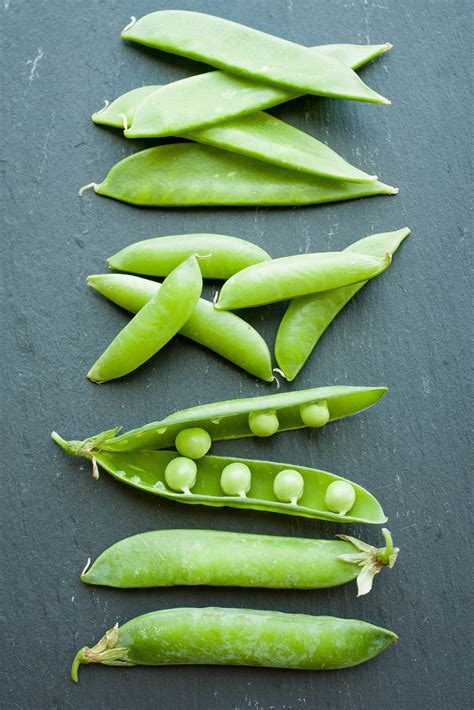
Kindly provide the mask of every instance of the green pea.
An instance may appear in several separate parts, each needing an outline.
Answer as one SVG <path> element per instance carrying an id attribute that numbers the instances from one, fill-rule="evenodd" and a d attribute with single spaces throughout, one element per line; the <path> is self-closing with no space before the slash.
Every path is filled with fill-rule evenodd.
<path id="1" fill-rule="evenodd" d="M 279 421 L 275 411 L 272 411 L 268 411 L 250 412 L 249 417 L 249 427 L 252 434 L 259 437 L 266 437 L 271 436 L 279 430 Z"/>
<path id="2" fill-rule="evenodd" d="M 175 440 L 175 445 L 177 450 L 183 457 L 187 457 L 193 459 L 200 459 L 208 452 L 211 446 L 212 442 L 208 432 L 201 428 L 188 428 L 179 432 Z"/>
<path id="3" fill-rule="evenodd" d="M 284 469 L 278 473 L 274 480 L 273 489 L 275 495 L 279 501 L 289 503 L 296 505 L 298 501 L 302 496 L 304 491 L 304 480 L 302 476 L 298 471 L 291 469 Z"/>
<path id="4" fill-rule="evenodd" d="M 220 483 L 222 489 L 226 495 L 245 497 L 251 486 L 251 472 L 249 467 L 242 463 L 236 462 L 227 465 L 222 472 Z"/>
<path id="5" fill-rule="evenodd" d="M 304 405 L 302 405 L 300 409 L 301 418 L 304 424 L 309 427 L 322 427 L 329 421 L 330 415 L 326 402 L 321 402 Z"/>
<path id="6" fill-rule="evenodd" d="M 340 515 L 344 515 L 351 510 L 355 502 L 356 497 L 354 488 L 349 482 L 342 480 L 338 480 L 331 483 L 326 490 L 325 498 L 325 502 L 329 510 Z"/>
<path id="7" fill-rule="evenodd" d="M 166 466 L 164 475 L 166 483 L 172 490 L 179 491 L 190 494 L 190 489 L 195 485 L 197 473 L 197 465 L 193 460 L 185 457 L 178 457 L 171 460 Z"/>

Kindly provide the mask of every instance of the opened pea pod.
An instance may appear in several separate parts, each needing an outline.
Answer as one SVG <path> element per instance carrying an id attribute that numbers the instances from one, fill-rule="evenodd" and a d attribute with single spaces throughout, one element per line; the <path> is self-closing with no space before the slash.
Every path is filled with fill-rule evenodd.
<path id="1" fill-rule="evenodd" d="M 176 436 L 183 430 L 196 427 L 206 430 L 212 441 L 237 439 L 252 436 L 269 436 L 277 432 L 319 426 L 361 412 L 376 403 L 388 390 L 384 387 L 328 386 L 255 397 L 214 402 L 175 412 L 161 420 L 150 423 L 117 436 L 120 427 L 80 441 L 71 441 L 66 444 L 69 454 L 80 456 L 100 451 L 130 451 L 138 449 L 161 449 L 175 446 Z"/>

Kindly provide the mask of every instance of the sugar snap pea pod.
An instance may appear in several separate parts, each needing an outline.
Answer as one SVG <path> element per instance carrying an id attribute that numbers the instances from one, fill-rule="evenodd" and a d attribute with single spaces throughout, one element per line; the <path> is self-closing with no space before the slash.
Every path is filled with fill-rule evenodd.
<path id="1" fill-rule="evenodd" d="M 391 103 L 365 85 L 351 68 L 328 55 L 276 37 L 225 19 L 206 14 L 186 11 L 158 11 L 147 15 L 125 28 L 121 36 L 125 39 L 200 61 L 241 76 L 265 83 L 273 84 L 296 91 L 338 98 L 345 98 L 383 104 Z"/>
<path id="2" fill-rule="evenodd" d="M 311 294 L 294 299 L 290 304 L 279 326 L 275 343 L 275 355 L 279 367 L 290 382 L 294 379 L 305 363 L 325 330 L 340 311 L 368 281 L 362 281 L 358 283 L 320 293 Z M 393 254 L 410 232 L 407 227 L 398 231 L 376 234 L 357 241 L 346 248 L 345 252 L 355 252 L 381 258 L 387 253 Z"/>
<path id="3" fill-rule="evenodd" d="M 103 382 L 120 377 L 133 371 L 160 350 L 184 325 L 196 308 L 202 289 L 202 275 L 195 256 L 191 256 L 171 272 L 155 295 L 144 306 L 116 337 L 92 367 L 88 374 L 88 378 L 96 382 Z"/>
<path id="4" fill-rule="evenodd" d="M 200 298 L 194 311 L 178 333 L 212 350 L 239 367 L 267 382 L 274 381 L 270 352 L 267 345 L 259 333 L 246 322 L 233 313 L 216 310 L 212 303 Z M 126 274 L 103 274 L 89 276 L 87 280 L 88 284 L 111 301 L 133 313 L 137 313 L 160 290 L 161 285 L 151 280 Z"/>
<path id="5" fill-rule="evenodd" d="M 166 276 L 185 259 L 193 254 L 198 254 L 207 258 L 198 261 L 203 278 L 218 279 L 226 279 L 248 266 L 272 259 L 268 253 L 253 243 L 234 237 L 215 234 L 183 234 L 178 235 L 158 237 L 137 242 L 126 247 L 108 259 L 108 266 L 113 269 L 151 276 Z"/>
<path id="6" fill-rule="evenodd" d="M 339 540 L 319 540 L 205 530 L 162 530 L 144 533 L 123 539 L 105 550 L 81 576 L 81 580 L 88 584 L 121 588 L 139 588 L 193 585 L 310 589 L 336 587 L 358 579 L 358 597 L 369 592 L 375 575 L 385 566 L 394 567 L 398 553 L 387 530 L 383 530 L 387 546 L 378 549 L 352 537 L 344 536 Z"/>
<path id="7" fill-rule="evenodd" d="M 77 683 L 79 665 L 97 663 L 112 666 L 157 665 L 225 665 L 252 666 L 312 670 L 330 670 L 354 666 L 374 658 L 398 638 L 395 633 L 359 620 L 259 610 L 208 607 L 204 608 L 181 608 L 161 610 L 142 615 L 108 631 L 95 646 L 82 648 L 75 656 L 71 671 L 71 679 Z"/>
<path id="8" fill-rule="evenodd" d="M 183 134 L 187 132 L 200 130 L 211 125 L 251 114 L 262 109 L 269 108 L 302 95 L 293 93 L 283 89 L 253 82 L 221 71 L 215 71 L 197 75 L 163 86 L 145 86 L 128 92 L 91 116 L 95 123 L 121 128 L 132 126 L 137 107 L 141 102 L 143 136 L 161 136 Z M 369 45 L 355 45 L 342 44 L 320 46 L 308 50 L 326 54 L 355 69 L 391 48 L 391 44 Z M 138 137 L 133 133 L 139 129 L 138 123 L 127 137 Z"/>
<path id="9" fill-rule="evenodd" d="M 323 423 L 340 419 L 360 412 L 376 403 L 388 390 L 384 387 L 329 386 L 263 396 L 209 403 L 176 412 L 163 419 L 116 436 L 120 428 L 79 441 L 68 442 L 68 453 L 79 456 L 100 450 L 119 451 L 129 451 L 139 449 L 160 449 L 173 446 L 178 432 L 191 427 L 198 427 L 207 431 L 213 441 L 238 439 L 254 435 L 250 423 L 250 415 L 273 413 L 277 420 L 278 426 L 277 431 L 293 430 L 322 424 L 309 421 L 306 413 L 317 402 L 327 411 L 327 416 L 323 419 Z"/>
<path id="10" fill-rule="evenodd" d="M 334 474 L 316 469 L 292 465 L 291 469 L 299 473 L 303 479 L 304 491 L 297 504 L 281 501 L 275 495 L 273 483 L 279 472 L 290 468 L 289 464 L 207 455 L 194 462 L 196 469 L 192 489 L 186 492 L 174 490 L 168 485 L 165 475 L 167 467 L 171 461 L 181 458 L 177 452 L 162 450 L 109 451 L 83 448 L 79 454 L 74 449 L 75 442 L 66 442 L 55 431 L 51 438 L 70 455 L 81 455 L 93 462 L 93 474 L 97 479 L 97 464 L 116 479 L 139 490 L 183 503 L 220 507 L 226 506 L 243 509 L 251 509 L 343 523 L 383 524 L 387 519 L 380 505 L 373 495 L 357 484 L 347 481 L 354 488 L 355 500 L 349 512 L 343 515 L 330 511 L 325 502 L 325 496 L 328 486 L 334 482 L 348 480 Z M 251 486 L 246 496 L 224 494 L 221 484 L 222 470 L 231 463 L 240 463 L 249 467 L 251 474 Z"/>
<path id="11" fill-rule="evenodd" d="M 378 257 L 351 252 L 323 252 L 325 253 L 302 254 L 276 259 L 249 267 L 237 273 L 224 283 L 215 306 L 218 309 L 227 310 L 259 306 L 311 293 L 322 292 L 367 280 L 376 276 L 389 266 L 391 259 L 390 253 Z"/>
<path id="12" fill-rule="evenodd" d="M 151 206 L 285 206 L 325 203 L 381 194 L 389 195 L 396 194 L 397 189 L 379 182 L 362 183 L 344 182 L 285 169 L 275 165 L 210 146 L 191 143 L 179 143 L 154 147 L 129 156 L 115 165 L 100 184 L 92 183 L 86 187 L 93 187 L 96 193 L 136 205 Z"/>

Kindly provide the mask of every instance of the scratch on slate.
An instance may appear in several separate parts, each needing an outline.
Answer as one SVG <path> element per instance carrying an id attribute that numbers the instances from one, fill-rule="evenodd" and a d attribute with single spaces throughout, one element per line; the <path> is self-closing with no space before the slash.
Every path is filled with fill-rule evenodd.
<path id="1" fill-rule="evenodd" d="M 31 65 L 30 73 L 28 79 L 31 83 L 38 75 L 38 65 L 44 55 L 42 48 L 38 48 L 38 53 L 34 60 L 29 59 L 26 63 L 27 65 Z"/>

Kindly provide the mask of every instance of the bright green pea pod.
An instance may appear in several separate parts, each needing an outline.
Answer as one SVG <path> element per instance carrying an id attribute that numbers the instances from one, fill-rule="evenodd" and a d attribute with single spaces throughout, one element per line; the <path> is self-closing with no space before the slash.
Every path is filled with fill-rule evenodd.
<path id="1" fill-rule="evenodd" d="M 308 427 L 302 419 L 301 408 L 308 404 L 324 402 L 329 414 L 328 421 L 334 421 L 361 412 L 376 403 L 388 390 L 384 387 L 329 386 L 263 396 L 210 403 L 175 412 L 163 419 L 116 436 L 121 427 L 80 441 L 68 441 L 68 453 L 79 456 L 100 450 L 117 451 L 130 451 L 140 449 L 162 449 L 174 445 L 176 437 L 181 430 L 191 427 L 203 428 L 209 433 L 213 441 L 235 439 L 253 436 L 249 423 L 249 415 L 261 412 L 274 411 L 278 418 L 280 432 Z"/>
<path id="2" fill-rule="evenodd" d="M 130 23 L 121 34 L 122 38 L 206 63 L 239 76 L 301 92 L 338 98 L 344 98 L 383 104 L 391 103 L 365 85 L 352 69 L 328 55 L 227 20 L 206 14 L 186 11 L 158 11 L 142 17 L 138 22 Z"/>
<path id="3" fill-rule="evenodd" d="M 199 262 L 203 278 L 218 279 L 227 279 L 237 272 L 252 265 L 272 259 L 268 253 L 253 243 L 234 237 L 215 234 L 184 234 L 158 237 L 137 242 L 126 247 L 112 256 L 107 261 L 110 268 L 137 274 L 160 277 L 166 276 L 184 260 L 193 254 L 204 256 Z"/>
<path id="4" fill-rule="evenodd" d="M 140 616 L 112 629 L 92 648 L 84 647 L 75 656 L 71 671 L 71 679 L 77 683 L 79 665 L 96 663 L 113 666 L 156 665 L 228 665 L 319 670 L 339 669 L 354 666 L 374 658 L 398 638 L 395 633 L 360 620 L 256 610 L 208 607 L 204 608 L 179 608 L 156 611 Z"/>
<path id="5" fill-rule="evenodd" d="M 135 316 L 116 337 L 88 373 L 88 378 L 96 382 L 103 382 L 120 377 L 133 371 L 156 353 L 182 328 L 195 309 L 202 290 L 202 275 L 195 256 L 191 256 L 170 273 L 154 296 Z"/>
<path id="6" fill-rule="evenodd" d="M 219 71 L 213 71 L 161 86 L 144 86 L 128 92 L 92 115 L 92 119 L 95 123 L 121 128 L 132 126 L 138 105 L 143 103 L 141 110 L 142 119 L 129 133 L 129 137 L 136 137 L 133 132 L 141 127 L 144 136 L 167 136 L 199 131 L 202 138 L 206 138 L 206 132 L 201 129 L 220 123 L 252 114 L 262 109 L 269 108 L 302 95 L 293 93 L 271 86 L 254 82 Z M 341 44 L 320 46 L 307 50 L 325 54 L 355 69 L 388 50 L 392 45 L 348 45 Z M 239 122 L 239 126 L 251 139 L 253 122 L 247 125 Z"/>
<path id="7" fill-rule="evenodd" d="M 244 370 L 267 382 L 274 381 L 270 352 L 267 345 L 259 333 L 246 322 L 234 314 L 216 310 L 213 304 L 203 299 L 199 299 L 194 311 L 178 333 L 212 350 Z M 160 284 L 150 280 L 126 274 L 90 275 L 87 280 L 88 284 L 111 301 L 135 314 L 146 305 L 161 288 Z M 203 260 L 200 264 L 201 268 L 207 260 Z"/>
<path id="8" fill-rule="evenodd" d="M 342 535 L 342 540 L 319 540 L 205 530 L 182 530 L 162 530 L 144 533 L 123 539 L 105 550 L 81 576 L 82 581 L 89 584 L 122 588 L 141 588 L 192 585 L 311 589 L 337 587 L 357 579 L 360 596 L 369 592 L 375 575 L 385 566 L 394 567 L 399 549 L 394 548 L 390 534 L 384 529 L 387 545 L 380 550 L 354 538 Z"/>
<path id="9" fill-rule="evenodd" d="M 92 183 L 86 187 L 93 187 L 96 193 L 136 205 L 145 206 L 285 206 L 325 203 L 381 194 L 390 195 L 398 193 L 397 189 L 379 182 L 361 183 L 345 182 L 304 174 L 241 155 L 209 146 L 191 143 L 177 143 L 151 148 L 129 156 L 115 165 L 100 184 Z"/>
<path id="10" fill-rule="evenodd" d="M 275 343 L 275 356 L 279 366 L 288 380 L 292 381 L 300 371 L 327 327 L 342 309 L 368 281 L 362 281 L 355 284 L 319 293 L 311 294 L 294 299 L 290 304 L 280 324 Z M 393 254 L 411 231 L 407 228 L 396 231 L 373 235 L 357 241 L 346 248 L 345 252 L 364 254 L 381 258 L 387 253 Z"/>
<path id="11" fill-rule="evenodd" d="M 97 464 L 116 479 L 139 490 L 183 503 L 220 507 L 226 506 L 235 508 L 257 510 L 343 523 L 384 524 L 387 519 L 380 505 L 373 495 L 360 486 L 349 481 L 355 492 L 355 501 L 349 512 L 343 515 L 330 511 L 325 503 L 326 490 L 332 482 L 346 479 L 326 471 L 281 463 L 243 459 L 239 458 L 207 455 L 196 461 L 197 471 L 196 481 L 190 493 L 176 492 L 166 485 L 165 470 L 170 461 L 180 456 L 177 452 L 161 450 L 110 451 L 93 449 L 88 451 L 83 448 L 80 454 L 74 451 L 74 442 L 66 442 L 56 433 L 52 433 L 53 440 L 71 455 L 80 455 L 92 461 L 94 477 L 98 477 Z M 247 465 L 252 474 L 251 487 L 246 496 L 228 496 L 223 493 L 220 483 L 222 471 L 228 464 L 237 462 Z M 289 468 L 300 473 L 304 481 L 304 492 L 297 504 L 282 502 L 276 498 L 273 488 L 273 481 L 280 471 Z"/>
<path id="12" fill-rule="evenodd" d="M 333 252 L 302 254 L 276 259 L 249 267 L 237 273 L 224 283 L 215 305 L 216 309 L 229 310 L 259 306 L 311 293 L 322 292 L 367 280 L 376 276 L 389 266 L 391 259 L 390 254 L 385 254 L 380 258 L 357 253 Z"/>

